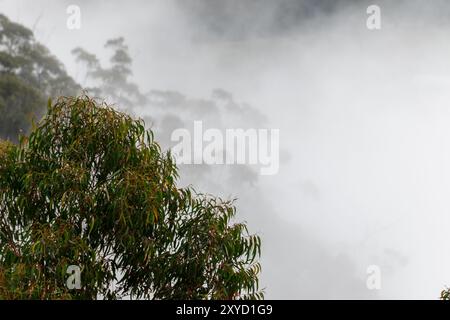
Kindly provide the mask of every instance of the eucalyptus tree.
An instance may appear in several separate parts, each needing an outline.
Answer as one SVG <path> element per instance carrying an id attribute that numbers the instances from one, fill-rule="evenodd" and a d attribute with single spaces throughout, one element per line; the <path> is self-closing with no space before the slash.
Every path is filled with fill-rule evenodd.
<path id="1" fill-rule="evenodd" d="M 144 106 L 147 102 L 147 96 L 141 92 L 137 84 L 130 80 L 133 73 L 131 68 L 132 62 L 128 47 L 123 37 L 108 39 L 103 47 L 112 53 L 109 59 L 109 66 L 102 65 L 96 55 L 91 53 L 80 47 L 73 49 L 72 53 L 79 65 L 84 67 L 84 85 L 89 94 L 109 99 L 124 108 L 128 109 L 132 109 L 138 106 Z"/>
<path id="2" fill-rule="evenodd" d="M 151 131 L 146 131 L 143 122 L 86 97 L 59 98 L 54 104 L 49 102 L 47 114 L 35 127 L 28 137 L 23 137 L 18 145 L 0 143 L 0 299 L 113 299 L 125 297 L 149 299 L 222 299 L 263 298 L 258 283 L 261 242 L 259 237 L 248 232 L 246 223 L 236 223 L 234 202 L 195 192 L 191 187 L 181 188 L 177 186 L 178 171 L 170 153 L 162 153 Z M 67 287 L 68 266 L 77 266 L 81 272 L 81 289 Z"/>

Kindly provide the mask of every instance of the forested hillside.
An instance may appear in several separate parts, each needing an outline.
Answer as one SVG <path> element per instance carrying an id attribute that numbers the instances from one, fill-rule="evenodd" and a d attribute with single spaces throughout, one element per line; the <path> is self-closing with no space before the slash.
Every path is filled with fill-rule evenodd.
<path id="1" fill-rule="evenodd" d="M 80 92 L 80 87 L 67 73 L 62 63 L 43 45 L 36 40 L 31 30 L 17 23 L 12 22 L 5 16 L 0 13 L 0 115 L 0 138 L 17 141 L 19 133 L 26 133 L 30 128 L 33 118 L 39 118 L 44 112 L 48 98 L 63 95 L 73 95 Z"/>

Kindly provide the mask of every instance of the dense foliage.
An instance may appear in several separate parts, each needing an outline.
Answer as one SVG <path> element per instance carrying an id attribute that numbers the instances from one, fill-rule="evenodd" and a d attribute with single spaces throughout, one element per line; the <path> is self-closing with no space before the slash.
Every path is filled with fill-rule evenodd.
<path id="1" fill-rule="evenodd" d="M 21 25 L 10 21 L 6 16 L 0 14 L 0 138 L 16 141 L 19 133 L 27 133 L 31 125 L 32 119 L 41 117 L 45 111 L 46 102 L 48 98 L 63 95 L 75 95 L 81 89 L 66 72 L 63 65 L 51 54 L 47 48 L 35 40 L 32 31 Z"/>
<path id="2" fill-rule="evenodd" d="M 198 194 L 190 188 L 180 188 L 176 186 L 177 169 L 170 155 L 162 153 L 151 132 L 144 129 L 144 124 L 86 97 L 73 98 L 61 98 L 54 104 L 49 103 L 47 114 L 28 137 L 23 137 L 19 145 L 0 143 L 0 298 L 41 299 L 57 298 L 70 299 L 120 298 L 125 296 L 150 299 L 218 299 L 263 298 L 258 286 L 260 237 L 249 235 L 245 223 L 233 223 L 235 208 L 232 201 L 226 201 L 207 195 Z M 70 289 L 66 286 L 67 268 L 71 265 L 79 266 L 81 270 L 81 290 Z"/>

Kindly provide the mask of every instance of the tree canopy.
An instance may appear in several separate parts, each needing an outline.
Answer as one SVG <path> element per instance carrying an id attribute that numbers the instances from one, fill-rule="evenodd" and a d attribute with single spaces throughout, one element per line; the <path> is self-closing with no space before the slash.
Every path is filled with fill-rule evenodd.
<path id="1" fill-rule="evenodd" d="M 38 119 L 43 115 L 48 97 L 54 97 L 62 95 L 74 95 L 78 93 L 80 88 L 76 83 L 66 72 L 63 65 L 51 54 L 47 48 L 35 40 L 32 31 L 17 23 L 12 22 L 5 16 L 0 13 L 0 114 L 0 138 L 16 141 L 20 132 L 27 133 L 34 118 Z"/>
<path id="2" fill-rule="evenodd" d="M 259 237 L 248 233 L 246 224 L 234 222 L 236 212 L 234 202 L 195 192 L 192 188 L 179 188 L 176 184 L 178 173 L 170 153 L 162 153 L 151 131 L 145 131 L 143 120 L 137 120 L 84 96 L 60 98 L 54 104 L 49 103 L 46 116 L 36 126 L 28 137 L 23 137 L 18 145 L 0 143 L 0 298 L 39 299 L 88 299 L 103 298 L 112 299 L 126 297 L 152 299 L 235 299 L 264 297 L 258 287 L 259 261 L 261 242 Z M 66 284 L 68 266 L 78 266 L 81 270 L 81 289 L 69 289 Z"/>
<path id="3" fill-rule="evenodd" d="M 113 52 L 109 60 L 110 66 L 103 66 L 95 54 L 92 54 L 79 46 L 71 51 L 77 62 L 85 68 L 85 75 L 84 84 L 88 92 L 103 98 L 108 98 L 124 108 L 130 109 L 143 105 L 147 102 L 147 98 L 144 94 L 140 92 L 138 85 L 130 80 L 132 73 L 131 66 L 132 60 L 129 54 L 129 50 L 123 37 L 106 40 L 104 47 Z M 87 83 L 91 84 L 88 87 Z"/>

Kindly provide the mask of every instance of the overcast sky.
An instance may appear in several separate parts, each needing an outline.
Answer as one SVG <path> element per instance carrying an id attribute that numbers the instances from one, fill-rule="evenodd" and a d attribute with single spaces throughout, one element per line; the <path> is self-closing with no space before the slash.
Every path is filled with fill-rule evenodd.
<path id="1" fill-rule="evenodd" d="M 245 185 L 238 180 L 218 181 L 213 190 L 238 197 L 241 217 L 249 221 L 250 228 L 263 236 L 263 281 L 267 298 L 437 298 L 444 287 L 450 284 L 450 152 L 450 3 L 443 1 L 344 1 L 194 0 L 112 1 L 0 0 L 0 11 L 13 20 L 34 29 L 36 35 L 66 66 L 71 75 L 77 79 L 78 71 L 70 52 L 74 47 L 81 46 L 103 57 L 103 43 L 110 38 L 124 35 L 134 60 L 134 78 L 144 92 L 155 89 L 177 91 L 193 99 L 210 99 L 212 90 L 219 88 L 229 91 L 237 102 L 249 104 L 267 119 L 263 127 L 280 129 L 280 139 L 283 157 L 279 174 L 258 178 L 256 186 Z M 80 30 L 68 30 L 66 8 L 70 3 L 81 7 L 82 26 Z M 367 6 L 376 3 L 381 9 L 381 30 L 367 30 Z M 366 288 L 367 268 L 375 264 L 381 269 L 381 291 Z M 251 123 L 251 114 L 243 119 Z"/>

